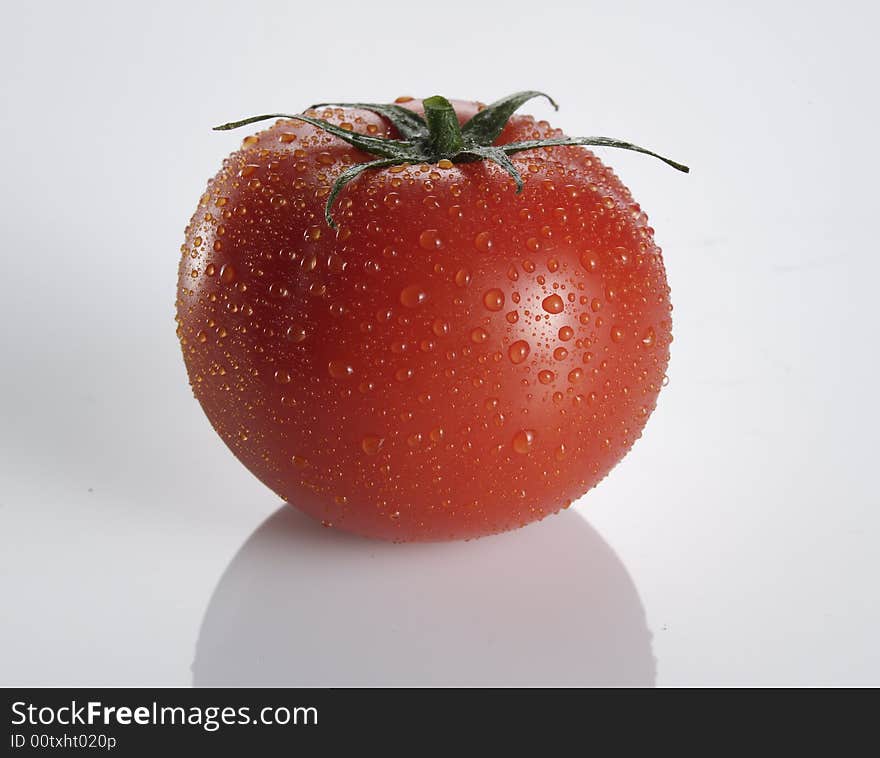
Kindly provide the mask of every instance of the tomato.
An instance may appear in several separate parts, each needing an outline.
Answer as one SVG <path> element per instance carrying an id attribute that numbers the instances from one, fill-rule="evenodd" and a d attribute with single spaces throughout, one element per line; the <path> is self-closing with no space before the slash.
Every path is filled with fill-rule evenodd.
<path id="1" fill-rule="evenodd" d="M 587 149 L 569 143 L 545 122 L 510 113 L 490 136 L 496 146 L 535 140 L 555 140 L 554 145 L 512 153 L 510 167 L 470 154 L 436 151 L 425 162 L 401 161 L 363 170 L 328 203 L 331 187 L 343 171 L 375 159 L 322 126 L 379 139 L 400 138 L 407 124 L 371 109 L 328 106 L 305 111 L 313 123 L 289 117 L 246 139 L 210 182 L 186 231 L 179 274 L 177 309 L 178 333 L 193 391 L 214 428 L 241 462 L 278 495 L 326 525 L 376 538 L 404 541 L 470 538 L 516 528 L 565 508 L 603 478 L 641 435 L 663 383 L 672 339 L 669 292 L 663 261 L 645 214 L 615 174 Z M 455 100 L 453 118 L 463 125 L 486 107 Z M 423 114 L 423 102 L 402 99 L 398 110 Z M 521 193 L 508 172 L 511 167 L 523 178 Z"/>

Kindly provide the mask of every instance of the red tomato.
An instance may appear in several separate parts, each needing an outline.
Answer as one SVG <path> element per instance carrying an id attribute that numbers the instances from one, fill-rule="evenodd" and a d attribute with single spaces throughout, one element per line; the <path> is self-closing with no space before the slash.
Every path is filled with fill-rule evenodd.
<path id="1" fill-rule="evenodd" d="M 247 138 L 210 182 L 186 231 L 179 276 L 177 308 L 178 333 L 194 393 L 217 432 L 243 464 L 281 497 L 327 525 L 377 538 L 405 541 L 469 538 L 516 528 L 565 508 L 601 480 L 639 438 L 663 384 L 671 338 L 670 301 L 663 261 L 646 216 L 619 179 L 588 150 L 574 145 L 528 150 L 511 157 L 525 182 L 521 195 L 506 171 L 487 161 L 396 166 L 366 171 L 341 191 L 333 207 L 336 231 L 324 219 L 329 186 L 344 169 L 373 158 L 312 124 L 281 119 L 270 128 Z M 389 121 L 365 109 L 329 108 L 306 112 L 348 130 L 381 138 L 396 135 Z M 512 116 L 495 144 L 563 136 L 560 132 L 527 116 Z M 478 111 L 476 103 L 454 103 L 462 124 Z M 420 101 L 406 104 L 421 113 Z"/>

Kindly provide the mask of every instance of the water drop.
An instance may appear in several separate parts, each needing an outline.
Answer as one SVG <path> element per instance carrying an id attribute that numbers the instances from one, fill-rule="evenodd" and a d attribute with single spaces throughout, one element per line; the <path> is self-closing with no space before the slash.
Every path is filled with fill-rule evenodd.
<path id="1" fill-rule="evenodd" d="M 512 446 L 515 452 L 522 454 L 526 454 L 531 450 L 536 438 L 536 434 L 534 430 L 519 430 L 514 436 L 512 440 Z"/>
<path id="2" fill-rule="evenodd" d="M 530 347 L 529 343 L 523 340 L 518 340 L 510 345 L 508 352 L 509 359 L 515 364 L 519 364 L 525 361 L 530 352 Z"/>
<path id="3" fill-rule="evenodd" d="M 505 300 L 504 294 L 499 288 L 494 288 L 485 292 L 483 299 L 484 304 L 487 309 L 491 311 L 499 311 L 503 307 Z"/>
<path id="4" fill-rule="evenodd" d="M 551 294 L 542 300 L 542 306 L 545 311 L 551 314 L 560 314 L 564 309 L 564 302 L 558 294 Z"/>
<path id="5" fill-rule="evenodd" d="M 488 333 L 483 327 L 478 327 L 473 329 L 470 336 L 471 337 L 471 341 L 477 344 L 481 344 L 486 341 L 489 337 Z"/>
<path id="6" fill-rule="evenodd" d="M 400 294 L 400 303 L 409 308 L 414 308 L 425 302 L 428 298 L 428 292 L 421 286 L 417 284 L 413 284 L 404 288 Z"/>
<path id="7" fill-rule="evenodd" d="M 235 267 L 230 262 L 222 266 L 220 270 L 220 282 L 223 284 L 230 284 L 235 281 L 237 274 Z"/>
<path id="8" fill-rule="evenodd" d="M 491 251 L 493 244 L 491 233 L 487 231 L 483 231 L 476 236 L 474 240 L 474 247 L 481 252 L 487 253 Z"/>
<path id="9" fill-rule="evenodd" d="M 328 364 L 328 372 L 330 376 L 336 379 L 341 379 L 349 377 L 354 374 L 354 368 L 342 360 L 331 360 Z"/>
<path id="10" fill-rule="evenodd" d="M 580 261 L 582 265 L 588 272 L 593 273 L 598 269 L 598 260 L 594 253 L 587 251 L 580 256 Z"/>
<path id="11" fill-rule="evenodd" d="M 426 229 L 419 235 L 419 244 L 422 249 L 427 250 L 435 250 L 441 248 L 443 244 L 439 231 L 436 229 Z"/>
<path id="12" fill-rule="evenodd" d="M 362 438 L 361 446 L 364 453 L 371 456 L 379 453 L 384 443 L 384 438 L 374 435 L 367 435 Z"/>

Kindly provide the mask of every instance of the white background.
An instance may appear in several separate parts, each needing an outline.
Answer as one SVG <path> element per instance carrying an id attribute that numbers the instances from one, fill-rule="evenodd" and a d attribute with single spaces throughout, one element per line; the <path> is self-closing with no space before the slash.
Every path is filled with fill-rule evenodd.
<path id="1" fill-rule="evenodd" d="M 2 315 L 0 346 L 0 684 L 209 684 L 654 683 L 662 685 L 777 685 L 880 684 L 878 434 L 878 190 L 875 3 L 512 2 L 435 4 L 250 2 L 228 3 L 4 3 L 0 33 Z M 225 448 L 191 396 L 173 326 L 178 245 L 205 182 L 243 135 L 211 133 L 210 125 L 249 114 L 298 109 L 321 100 L 388 101 L 402 94 L 491 99 L 527 87 L 545 89 L 563 105 L 552 121 L 572 134 L 605 134 L 638 141 L 693 166 L 688 177 L 640 155 L 603 151 L 650 216 L 665 255 L 675 308 L 670 381 L 641 441 L 612 475 L 570 512 L 514 534 L 464 544 L 398 547 L 333 535 L 284 510 L 253 534 L 281 505 Z"/>

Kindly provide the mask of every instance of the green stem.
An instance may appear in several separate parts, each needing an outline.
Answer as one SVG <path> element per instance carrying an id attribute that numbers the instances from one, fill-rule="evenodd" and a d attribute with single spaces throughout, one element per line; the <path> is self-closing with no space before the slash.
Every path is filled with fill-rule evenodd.
<path id="1" fill-rule="evenodd" d="M 458 118 L 452 105 L 447 99 L 438 95 L 424 99 L 423 104 L 426 120 L 430 134 L 429 142 L 435 154 L 439 157 L 453 156 L 463 148 L 464 144 Z"/>

